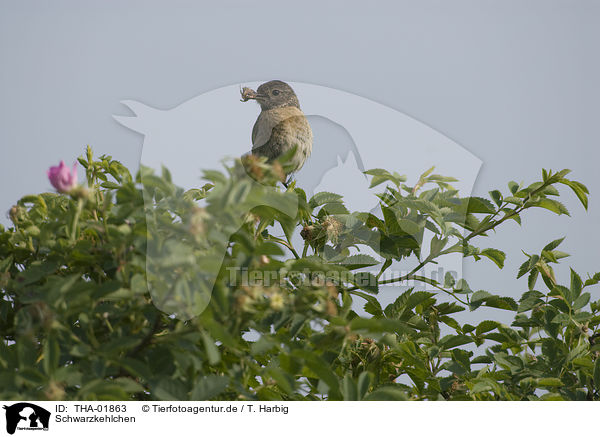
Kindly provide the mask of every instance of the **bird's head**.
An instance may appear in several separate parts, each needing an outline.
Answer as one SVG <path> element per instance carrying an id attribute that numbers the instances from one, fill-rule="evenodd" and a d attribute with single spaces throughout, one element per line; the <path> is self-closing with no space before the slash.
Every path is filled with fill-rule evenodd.
<path id="1" fill-rule="evenodd" d="M 266 110 L 284 107 L 296 107 L 300 109 L 298 98 L 292 88 L 285 82 L 277 80 L 273 80 L 263 84 L 258 87 L 256 92 L 246 88 L 242 91 L 242 100 L 255 99 L 260 105 L 262 110 Z"/>

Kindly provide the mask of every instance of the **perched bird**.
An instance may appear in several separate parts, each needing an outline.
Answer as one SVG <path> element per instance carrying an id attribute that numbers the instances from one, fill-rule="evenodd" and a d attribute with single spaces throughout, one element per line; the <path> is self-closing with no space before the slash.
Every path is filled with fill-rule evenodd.
<path id="1" fill-rule="evenodd" d="M 296 146 L 295 152 L 289 163 L 290 167 L 287 171 L 288 175 L 297 171 L 302 167 L 312 150 L 313 136 L 311 128 L 304 114 L 301 110 L 297 96 L 291 87 L 287 83 L 277 80 L 272 80 L 259 86 L 256 91 L 246 87 L 241 90 L 242 97 L 241 102 L 253 99 L 259 103 L 261 111 L 252 129 L 252 154 L 266 157 L 270 163 Z"/>

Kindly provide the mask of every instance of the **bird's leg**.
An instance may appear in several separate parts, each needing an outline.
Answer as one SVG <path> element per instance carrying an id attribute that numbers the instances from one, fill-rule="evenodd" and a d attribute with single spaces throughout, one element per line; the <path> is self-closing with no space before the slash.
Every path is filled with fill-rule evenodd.
<path id="1" fill-rule="evenodd" d="M 286 181 L 282 183 L 287 190 L 289 191 L 290 188 L 293 189 L 295 188 L 296 182 L 294 178 L 290 175 Z"/>

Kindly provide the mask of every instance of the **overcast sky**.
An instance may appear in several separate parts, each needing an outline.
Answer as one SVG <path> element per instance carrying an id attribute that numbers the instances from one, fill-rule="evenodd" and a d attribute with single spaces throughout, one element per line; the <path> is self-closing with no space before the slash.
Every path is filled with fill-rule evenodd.
<path id="1" fill-rule="evenodd" d="M 498 270 L 491 262 L 465 263 L 465 276 L 474 289 L 482 288 L 517 298 L 526 288 L 525 280 L 515 281 L 517 267 L 525 259 L 520 250 L 537 253 L 548 241 L 567 235 L 562 249 L 574 255 L 564 262 L 582 273 L 599 271 L 600 234 L 594 230 L 600 220 L 599 130 L 600 72 L 598 54 L 600 2 L 588 1 L 467 1 L 321 2 L 307 0 L 300 3 L 223 1 L 213 3 L 185 1 L 39 1 L 17 2 L 0 0 L 0 144 L 3 152 L 0 162 L 0 210 L 7 211 L 20 196 L 50 189 L 44 171 L 61 159 L 72 162 L 89 143 L 97 154 L 108 153 L 135 170 L 140 162 L 145 137 L 119 124 L 111 115 L 133 115 L 120 102 L 126 99 L 164 110 L 176 109 L 213 90 L 276 78 L 336 90 L 374 102 L 426 127 L 433 137 L 445 138 L 483 163 L 474 186 L 474 194 L 483 195 L 495 188 L 506 190 L 508 180 L 531 182 L 539 178 L 541 168 L 572 168 L 572 177 L 588 185 L 592 194 L 587 214 L 570 192 L 563 198 L 573 217 L 558 217 L 541 210 L 525 215 L 522 228 L 511 222 L 485 244 L 508 252 L 505 270 Z M 254 104 L 233 102 L 243 115 L 232 118 L 231 124 L 249 132 L 258 110 Z M 323 118 L 314 122 L 333 139 L 348 141 L 348 125 L 339 129 Z M 406 162 L 390 158 L 388 169 L 410 174 Z M 313 115 L 322 115 L 316 98 L 311 105 Z M 406 139 L 405 130 L 397 138 Z"/>

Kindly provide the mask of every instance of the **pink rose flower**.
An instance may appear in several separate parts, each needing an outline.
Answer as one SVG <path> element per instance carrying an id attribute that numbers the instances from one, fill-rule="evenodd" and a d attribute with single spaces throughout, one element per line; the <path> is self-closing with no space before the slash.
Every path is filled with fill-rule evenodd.
<path id="1" fill-rule="evenodd" d="M 50 182 L 57 191 L 61 193 L 67 193 L 73 189 L 77 184 L 77 169 L 76 167 L 77 163 L 74 164 L 72 170 L 65 165 L 64 161 L 61 160 L 59 166 L 50 167 L 47 173 Z"/>

